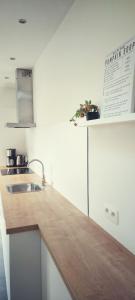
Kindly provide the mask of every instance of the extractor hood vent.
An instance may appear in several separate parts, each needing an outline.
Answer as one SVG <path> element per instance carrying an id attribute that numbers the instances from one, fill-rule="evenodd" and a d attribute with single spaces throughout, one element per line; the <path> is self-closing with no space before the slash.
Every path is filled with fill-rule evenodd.
<path id="1" fill-rule="evenodd" d="M 7 122 L 6 125 L 6 127 L 11 128 L 27 128 L 36 127 L 36 123 L 24 123 L 24 122 L 22 123 L 18 122 L 18 123 Z"/>
<path id="2" fill-rule="evenodd" d="M 34 123 L 33 110 L 33 93 L 32 74 L 32 70 L 30 69 L 23 69 L 17 68 L 16 70 L 17 90 L 16 97 L 17 95 L 17 114 L 18 122 L 14 123 L 6 123 L 6 126 L 10 128 L 29 128 L 34 127 L 37 125 Z"/>

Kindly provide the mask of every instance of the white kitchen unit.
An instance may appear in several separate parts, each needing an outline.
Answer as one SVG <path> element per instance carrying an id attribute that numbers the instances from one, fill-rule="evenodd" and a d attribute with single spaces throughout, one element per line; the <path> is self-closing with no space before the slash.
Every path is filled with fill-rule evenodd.
<path id="1" fill-rule="evenodd" d="M 0 225 L 2 236 L 2 241 L 4 257 L 4 263 L 5 269 L 7 290 L 8 296 L 8 300 L 72 300 L 68 290 L 53 260 L 46 247 L 44 242 L 41 238 L 38 230 L 22 232 L 10 234 L 6 234 L 6 229 L 5 222 L 1 200 L 0 198 Z"/>
<path id="2" fill-rule="evenodd" d="M 10 280 L 11 296 L 11 300 L 31 300 L 29 299 L 36 300 L 42 300 L 41 289 L 41 271 L 40 248 L 41 250 L 40 236 L 38 231 L 29 231 L 27 232 L 23 232 L 9 235 L 10 259 Z"/>
<path id="3" fill-rule="evenodd" d="M 41 289 L 41 241 L 39 231 L 30 231 L 11 234 L 6 234 L 6 228 L 1 198 L 0 199 L 0 225 L 2 237 L 2 241 L 5 271 L 7 288 L 8 300 L 31 300 L 29 299 L 36 300 L 42 300 Z"/>
<path id="4" fill-rule="evenodd" d="M 4 259 L 4 264 L 6 280 L 7 291 L 8 299 L 8 300 L 12 299 L 10 297 L 10 276 L 9 265 L 10 267 L 9 258 L 9 235 L 6 234 L 6 230 L 5 221 L 3 213 L 3 209 L 1 199 L 1 194 L 0 196 L 0 231 L 2 238 L 3 255 Z"/>
<path id="5" fill-rule="evenodd" d="M 40 252 L 40 236 L 38 231 L 34 231 L 24 232 L 8 235 L 4 235 L 4 226 L 2 226 L 2 239 L 4 258 L 4 262 L 6 278 L 7 290 L 8 296 L 8 300 L 31 300 L 29 299 L 36 300 L 42 300 L 41 291 L 41 275 Z"/>

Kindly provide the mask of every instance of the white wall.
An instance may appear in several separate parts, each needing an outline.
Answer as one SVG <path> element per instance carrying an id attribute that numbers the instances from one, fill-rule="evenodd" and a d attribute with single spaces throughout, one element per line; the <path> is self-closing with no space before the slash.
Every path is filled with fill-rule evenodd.
<path id="1" fill-rule="evenodd" d="M 101 126 L 101 128 L 97 128 L 90 130 L 90 139 L 92 143 L 90 151 L 90 178 L 89 182 L 90 186 L 90 216 L 106 230 L 110 233 L 131 251 L 135 254 L 135 239 L 134 234 L 135 222 L 134 211 L 135 213 L 134 189 L 135 167 L 135 124 L 117 124 L 109 126 Z M 115 225 L 106 218 L 105 213 L 105 208 L 106 206 L 119 212 L 119 224 Z"/>
<path id="2" fill-rule="evenodd" d="M 68 121 L 80 103 L 86 99 L 92 98 L 94 103 L 102 104 L 102 95 L 104 71 L 104 62 L 105 56 L 122 43 L 134 35 L 135 21 L 135 0 L 78 0 L 74 4 L 53 38 L 39 58 L 35 66 L 34 71 L 35 114 L 37 125 L 37 129 L 31 129 L 27 131 L 27 142 L 30 158 L 37 157 L 43 159 L 46 167 L 46 171 L 48 179 L 53 182 L 54 186 L 66 196 L 78 207 L 86 213 L 87 209 L 86 184 L 86 129 L 71 127 Z M 133 212 L 135 209 L 133 181 L 128 178 L 129 174 L 134 177 L 134 166 L 135 162 L 133 154 L 134 144 L 133 140 L 134 130 L 134 125 L 109 128 L 102 128 L 94 130 L 92 139 L 90 142 L 90 148 L 94 147 L 94 156 L 92 164 L 90 166 L 93 176 L 90 184 L 92 192 L 94 189 L 93 198 L 90 193 L 90 214 L 92 218 L 112 234 L 127 247 L 131 250 L 135 252 L 135 245 L 133 228 L 135 227 L 135 221 L 133 221 Z M 115 226 L 105 220 L 103 213 L 103 206 L 106 201 L 117 207 L 120 212 L 120 226 Z"/>
<path id="3" fill-rule="evenodd" d="M 87 209 L 86 192 L 87 192 L 86 185 L 87 180 L 86 175 L 86 129 L 82 128 L 77 129 L 72 127 L 68 122 L 58 123 L 49 126 L 45 126 L 44 124 L 38 126 L 37 122 L 37 128 L 27 130 L 28 145 L 28 149 L 29 159 L 35 158 L 39 158 L 44 162 L 45 170 L 45 174 L 48 182 L 49 182 L 58 190 L 64 195 L 74 204 L 79 208 L 85 213 L 87 213 Z M 32 167 L 41 175 L 41 166 L 37 163 L 33 163 Z"/>
<path id="4" fill-rule="evenodd" d="M 16 148 L 18 152 L 24 152 L 24 154 L 26 150 L 25 137 L 25 133 L 24 129 L 14 129 L 5 127 L 5 123 L 8 122 L 15 122 L 16 118 L 16 95 L 15 88 L 7 85 L 0 87 L 0 165 L 6 165 L 6 154 L 5 149 L 8 148 Z"/>

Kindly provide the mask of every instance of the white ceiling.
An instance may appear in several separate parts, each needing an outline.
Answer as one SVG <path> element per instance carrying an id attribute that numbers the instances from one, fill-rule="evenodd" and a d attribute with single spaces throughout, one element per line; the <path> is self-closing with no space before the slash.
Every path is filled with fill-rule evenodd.
<path id="1" fill-rule="evenodd" d="M 74 1 L 75 0 L 0 0 L 0 86 L 7 85 L 14 85 L 15 81 L 15 67 L 32 67 L 42 51 L 45 47 L 54 34 L 56 30 L 64 18 Z M 27 19 L 27 23 L 24 25 L 18 23 L 18 19 L 21 18 Z M 11 61 L 9 57 L 15 57 L 17 61 Z M 5 80 L 5 76 L 11 77 L 7 80 Z"/>

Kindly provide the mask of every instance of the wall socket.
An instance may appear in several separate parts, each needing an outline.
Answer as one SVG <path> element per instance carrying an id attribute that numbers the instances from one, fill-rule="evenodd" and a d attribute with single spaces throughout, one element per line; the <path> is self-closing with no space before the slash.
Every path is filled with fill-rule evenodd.
<path id="1" fill-rule="evenodd" d="M 119 223 L 119 212 L 109 204 L 105 204 L 104 206 L 104 210 L 105 216 L 108 220 L 116 225 L 120 224 Z"/>

